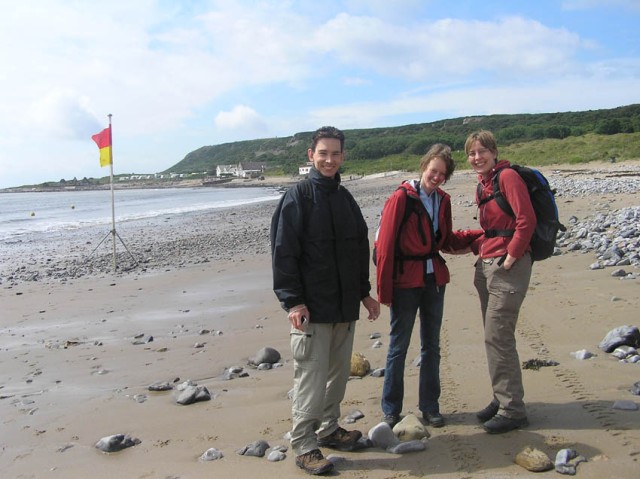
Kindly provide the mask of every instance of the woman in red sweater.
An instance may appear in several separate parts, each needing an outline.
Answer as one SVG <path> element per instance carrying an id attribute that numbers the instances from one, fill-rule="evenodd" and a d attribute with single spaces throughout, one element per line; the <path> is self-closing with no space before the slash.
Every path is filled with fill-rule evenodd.
<path id="1" fill-rule="evenodd" d="M 480 225 L 485 233 L 472 243 L 471 250 L 480 257 L 475 265 L 474 285 L 478 291 L 484 327 L 485 347 L 493 393 L 493 398 L 488 406 L 476 414 L 486 431 L 494 434 L 506 432 L 529 425 L 523 399 L 524 393 L 520 363 L 516 347 L 515 331 L 520 308 L 527 292 L 531 274 L 532 263 L 529 244 L 536 226 L 536 218 L 525 183 L 507 160 L 498 160 L 498 148 L 493 134 L 487 130 L 470 134 L 465 143 L 465 151 L 470 165 L 478 175 L 480 186 L 477 200 Z M 499 171 L 499 189 L 514 212 L 514 217 L 503 211 L 492 197 L 493 189 L 492 180 Z"/>
<path id="2" fill-rule="evenodd" d="M 425 421 L 434 427 L 444 426 L 444 420 L 439 408 L 440 384 L 439 372 L 440 358 L 440 334 L 443 312 L 445 287 L 449 280 L 449 272 L 444 260 L 438 253 L 442 250 L 467 250 L 471 241 L 483 233 L 479 230 L 453 233 L 452 229 L 451 198 L 440 187 L 452 174 L 455 166 L 448 145 L 436 144 L 431 147 L 420 162 L 420 178 L 403 182 L 385 202 L 376 239 L 377 286 L 379 302 L 391 307 L 391 325 L 390 340 L 386 363 L 381 404 L 384 420 L 392 427 L 399 421 L 403 405 L 405 361 L 417 313 L 420 310 L 421 358 L 419 380 L 419 407 Z"/>

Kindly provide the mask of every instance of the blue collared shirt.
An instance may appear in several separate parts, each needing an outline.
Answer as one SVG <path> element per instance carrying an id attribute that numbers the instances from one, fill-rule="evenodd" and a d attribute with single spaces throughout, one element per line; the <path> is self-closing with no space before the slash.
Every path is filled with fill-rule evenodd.
<path id="1" fill-rule="evenodd" d="M 440 196 L 435 189 L 431 194 L 427 194 L 423 188 L 420 188 L 420 198 L 425 208 L 431 219 L 434 233 L 438 232 L 439 226 L 438 220 L 440 205 Z M 430 274 L 434 272 L 433 263 L 433 259 L 428 259 L 426 262 L 426 273 Z"/>

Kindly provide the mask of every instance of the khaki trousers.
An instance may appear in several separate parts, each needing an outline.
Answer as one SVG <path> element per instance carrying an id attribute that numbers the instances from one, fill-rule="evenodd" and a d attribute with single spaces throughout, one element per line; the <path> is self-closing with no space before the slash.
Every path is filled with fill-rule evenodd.
<path id="1" fill-rule="evenodd" d="M 524 392 L 520 362 L 516 346 L 515 331 L 520 308 L 527 292 L 531 276 L 532 264 L 529 252 L 515 262 L 509 272 L 497 263 L 499 258 L 487 259 L 479 259 L 476 264 L 474 284 L 479 294 L 484 328 L 485 346 L 489 372 L 495 399 L 501 404 L 499 414 L 513 418 L 522 418 L 527 415 L 523 399 Z"/>
<path id="2" fill-rule="evenodd" d="M 290 335 L 291 346 L 294 362 L 294 389 L 292 411 L 291 447 L 296 457 L 317 448 L 317 438 L 330 435 L 337 429 L 340 416 L 340 405 L 344 397 L 351 367 L 351 358 L 355 329 L 355 321 L 346 323 L 309 323 L 304 332 L 292 327 Z"/>

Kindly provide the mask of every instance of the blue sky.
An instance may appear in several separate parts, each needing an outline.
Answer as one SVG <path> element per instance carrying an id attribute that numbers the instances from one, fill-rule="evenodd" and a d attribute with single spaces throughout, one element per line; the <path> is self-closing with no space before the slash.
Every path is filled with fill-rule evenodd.
<path id="1" fill-rule="evenodd" d="M 0 188 L 53 180 L 105 176 L 110 169 L 99 167 L 98 150 L 90 137 L 108 125 L 108 113 L 112 114 L 114 141 L 114 173 L 152 173 L 167 169 L 201 146 L 265 137 L 288 136 L 329 124 L 345 129 L 393 126 L 474 115 L 579 111 L 640 103 L 640 0 L 492 1 L 397 0 L 285 1 L 113 0 L 105 3 L 68 0 L 0 1 Z"/>

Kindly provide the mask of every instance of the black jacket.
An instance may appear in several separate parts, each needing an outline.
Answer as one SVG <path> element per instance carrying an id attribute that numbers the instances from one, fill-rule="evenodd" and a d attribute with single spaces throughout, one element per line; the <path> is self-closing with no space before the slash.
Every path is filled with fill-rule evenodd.
<path id="1" fill-rule="evenodd" d="M 368 229 L 359 207 L 350 193 L 340 185 L 339 173 L 334 180 L 323 176 L 313 167 L 308 179 L 290 188 L 283 196 L 273 215 L 271 229 L 273 280 L 273 289 L 285 310 L 304 302 L 309 310 L 312 322 L 325 323 L 346 322 L 358 320 L 360 301 L 368 295 L 371 287 L 369 280 L 369 252 Z"/>

